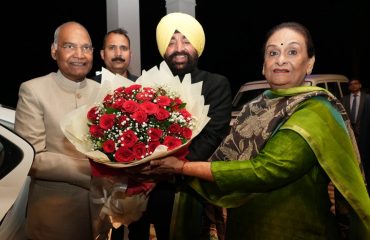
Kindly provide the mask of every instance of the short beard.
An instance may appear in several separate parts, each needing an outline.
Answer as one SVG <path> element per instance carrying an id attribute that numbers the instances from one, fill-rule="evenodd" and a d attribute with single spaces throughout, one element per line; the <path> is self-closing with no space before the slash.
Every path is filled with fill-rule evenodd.
<path id="1" fill-rule="evenodd" d="M 182 79 L 183 78 L 185 74 L 190 73 L 196 68 L 198 63 L 198 59 L 199 59 L 197 55 L 193 56 L 188 53 L 184 52 L 176 52 L 168 56 L 164 56 L 164 59 L 171 71 L 174 76 L 178 76 Z M 173 62 L 173 58 L 178 55 L 187 55 L 188 59 L 189 60 L 185 63 L 183 68 L 178 68 L 176 64 Z"/>

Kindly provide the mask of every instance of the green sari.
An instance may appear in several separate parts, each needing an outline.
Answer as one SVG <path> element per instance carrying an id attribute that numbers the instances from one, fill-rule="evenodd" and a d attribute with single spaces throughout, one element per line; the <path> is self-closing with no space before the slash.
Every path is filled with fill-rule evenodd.
<path id="1" fill-rule="evenodd" d="M 216 205 L 228 208 L 226 235 L 226 239 L 276 239 L 340 239 L 335 216 L 330 211 L 331 204 L 328 195 L 328 185 L 331 181 L 350 206 L 348 215 L 351 221 L 349 234 L 356 239 L 370 239 L 370 201 L 365 185 L 360 167 L 357 147 L 354 143 L 353 133 L 349 126 L 348 118 L 342 106 L 335 97 L 323 89 L 315 87 L 299 87 L 283 90 L 268 90 L 261 96 L 247 104 L 236 120 L 236 124 L 211 158 L 212 162 L 211 168 L 215 181 L 211 183 L 197 179 L 190 179 L 189 184 L 195 191 L 208 201 Z M 177 205 L 177 213 L 173 220 L 180 219 L 185 208 Z M 186 229 L 186 223 L 181 228 L 173 229 L 179 236 L 182 229 Z M 191 224 L 192 220 L 188 218 L 188 223 Z"/>

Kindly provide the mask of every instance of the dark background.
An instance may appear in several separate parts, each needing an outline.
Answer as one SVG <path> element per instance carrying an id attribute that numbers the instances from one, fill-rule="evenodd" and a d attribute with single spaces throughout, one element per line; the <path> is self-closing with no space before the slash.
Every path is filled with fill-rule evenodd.
<path id="1" fill-rule="evenodd" d="M 365 1 L 323 0 L 319 2 L 308 1 L 224 1 L 197 0 L 196 17 L 203 26 L 206 36 L 206 46 L 199 62 L 199 68 L 226 75 L 229 79 L 234 93 L 238 90 L 242 83 L 263 78 L 261 72 L 262 64 L 261 50 L 266 32 L 273 26 L 284 21 L 297 21 L 303 24 L 310 30 L 313 37 L 316 49 L 316 62 L 313 73 L 330 73 L 343 74 L 349 77 L 356 77 L 362 80 L 364 88 L 370 89 L 370 80 L 368 74 L 370 66 L 370 9 L 365 7 Z M 9 11 L 11 18 L 3 22 L 4 26 L 2 35 L 5 42 L 2 49 L 3 66 L 2 83 L 0 94 L 0 103 L 15 108 L 19 86 L 22 82 L 57 70 L 56 62 L 50 57 L 50 48 L 56 27 L 65 22 L 72 20 L 80 22 L 88 29 L 95 47 L 94 56 L 94 66 L 89 76 L 93 75 L 102 65 L 99 52 L 103 37 L 106 32 L 106 6 L 103 0 L 96 1 L 80 0 L 76 1 L 65 0 L 44 2 L 32 1 L 10 3 L 4 11 Z M 166 12 L 165 0 L 140 0 L 141 59 L 142 69 L 149 69 L 163 61 L 156 48 L 155 31 L 157 23 Z"/>

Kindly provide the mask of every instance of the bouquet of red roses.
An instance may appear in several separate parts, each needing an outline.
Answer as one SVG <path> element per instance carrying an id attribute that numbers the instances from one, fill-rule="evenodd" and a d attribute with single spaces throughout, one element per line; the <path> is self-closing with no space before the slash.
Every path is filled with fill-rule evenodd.
<path id="1" fill-rule="evenodd" d="M 209 120 L 208 113 L 209 106 L 204 104 L 204 98 L 201 94 L 202 81 L 192 85 L 190 75 L 186 75 L 181 82 L 178 77 L 173 76 L 165 62 L 162 62 L 159 69 L 154 67 L 148 71 L 143 71 L 141 76 L 134 82 L 123 77 L 112 73 L 102 68 L 102 82 L 101 87 L 96 97 L 91 104 L 83 106 L 67 114 L 61 121 L 61 127 L 64 134 L 77 149 L 95 162 L 114 168 L 125 168 L 141 164 L 176 152 L 199 134 Z"/>
<path id="2" fill-rule="evenodd" d="M 119 75 L 113 74 L 106 69 L 102 69 L 102 82 L 101 87 L 96 97 L 91 104 L 79 108 L 65 116 L 61 122 L 61 127 L 65 135 L 76 148 L 90 159 L 93 173 L 91 188 L 91 195 L 92 203 L 98 207 L 93 208 L 94 228 L 95 235 L 101 234 L 112 226 L 126 225 L 138 219 L 145 210 L 147 201 L 147 195 L 154 186 L 154 182 L 143 182 L 125 174 L 134 166 L 172 154 L 179 154 L 190 141 L 202 130 L 209 120 L 208 113 L 208 105 L 204 105 L 204 98 L 201 94 L 202 82 L 192 84 L 190 75 L 186 75 L 182 81 L 177 77 L 173 76 L 167 65 L 163 61 L 159 69 L 154 67 L 148 71 L 144 71 L 135 83 Z"/>
<path id="3" fill-rule="evenodd" d="M 154 88 L 150 87 L 144 87 L 138 83 L 127 87 L 122 86 L 107 94 L 102 102 L 90 108 L 87 114 L 89 128 L 89 132 L 88 136 L 92 143 L 93 150 L 98 150 L 106 154 L 110 161 L 124 164 L 137 162 L 142 159 L 153 154 L 159 145 L 163 145 L 169 150 L 174 149 L 184 144 L 190 140 L 192 136 L 192 131 L 194 124 L 191 113 L 185 109 L 186 104 L 175 94 L 161 87 Z"/>

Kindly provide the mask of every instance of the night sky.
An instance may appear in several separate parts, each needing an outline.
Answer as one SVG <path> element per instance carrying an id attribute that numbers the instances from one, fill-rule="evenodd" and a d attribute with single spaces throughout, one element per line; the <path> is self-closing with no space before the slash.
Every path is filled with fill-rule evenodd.
<path id="1" fill-rule="evenodd" d="M 222 74 L 229 78 L 234 94 L 244 82 L 262 79 L 262 61 L 261 50 L 266 32 L 273 26 L 284 21 L 296 21 L 302 23 L 310 30 L 313 37 L 316 49 L 316 61 L 313 73 L 332 73 L 343 74 L 349 77 L 359 77 L 363 82 L 363 87 L 370 89 L 370 78 L 367 73 L 370 66 L 370 9 L 365 7 L 365 1 L 345 1 L 323 0 L 318 3 L 311 1 L 300 2 L 296 1 L 255 1 L 252 6 L 242 7 L 232 1 L 221 1 L 197 0 L 196 17 L 203 26 L 206 36 L 206 45 L 203 54 L 199 60 L 199 68 Z M 64 22 L 72 20 L 77 21 L 84 25 L 90 33 L 94 45 L 96 49 L 94 53 L 94 66 L 89 75 L 90 76 L 103 65 L 99 55 L 102 39 L 106 31 L 106 16 L 105 1 L 71 0 L 53 2 L 28 1 L 25 3 L 15 2 L 13 7 L 7 8 L 12 17 L 2 23 L 4 27 L 2 35 L 6 43 L 3 47 L 3 82 L 11 87 L 1 87 L 0 104 L 16 107 L 18 87 L 22 82 L 57 70 L 56 62 L 50 57 L 50 46 L 53 40 L 53 35 L 55 28 Z M 141 40 L 141 61 L 143 69 L 149 69 L 163 60 L 158 52 L 155 40 L 155 28 L 160 19 L 166 13 L 165 0 L 141 0 L 140 4 Z M 251 1 L 243 1 L 243 5 L 250 5 Z"/>

